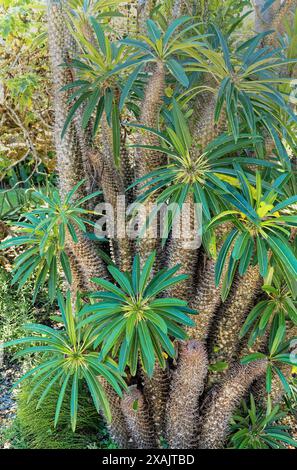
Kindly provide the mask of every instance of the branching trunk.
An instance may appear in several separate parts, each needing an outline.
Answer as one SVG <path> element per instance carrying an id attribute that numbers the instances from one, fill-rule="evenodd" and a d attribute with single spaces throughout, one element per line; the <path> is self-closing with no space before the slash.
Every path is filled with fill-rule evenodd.
<path id="1" fill-rule="evenodd" d="M 164 371 L 157 362 L 156 362 L 154 373 L 151 379 L 144 372 L 142 377 L 143 383 L 143 392 L 151 413 L 155 428 L 156 434 L 159 440 L 164 435 L 165 431 L 165 422 L 166 404 L 168 399 L 170 383 L 170 374 L 168 366 Z"/>

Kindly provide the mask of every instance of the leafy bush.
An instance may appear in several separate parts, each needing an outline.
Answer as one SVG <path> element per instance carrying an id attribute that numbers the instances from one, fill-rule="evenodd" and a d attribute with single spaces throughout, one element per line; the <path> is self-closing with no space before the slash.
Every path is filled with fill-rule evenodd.
<path id="1" fill-rule="evenodd" d="M 79 403 L 79 413 L 76 432 L 74 434 L 69 423 L 71 387 L 69 385 L 65 392 L 65 399 L 61 407 L 59 425 L 55 429 L 53 418 L 56 404 L 60 390 L 57 384 L 51 389 L 44 402 L 42 407 L 36 409 L 38 399 L 38 395 L 28 402 L 28 398 L 31 391 L 31 384 L 28 380 L 23 386 L 18 394 L 17 401 L 18 408 L 16 421 L 13 425 L 15 429 L 16 437 L 20 434 L 22 438 L 15 446 L 25 445 L 31 449 L 66 449 L 85 448 L 89 446 L 104 447 L 114 447 L 113 443 L 107 439 L 105 428 L 102 419 L 98 414 L 94 406 L 90 395 L 84 387 L 80 388 Z M 40 391 L 42 393 L 48 384 L 44 383 Z"/>
<path id="2" fill-rule="evenodd" d="M 39 397 L 37 407 L 41 407 L 52 388 L 57 385 L 59 389 L 59 394 L 55 403 L 54 425 L 57 426 L 67 387 L 71 382 L 71 396 L 70 400 L 71 406 L 71 425 L 74 432 L 76 428 L 78 411 L 78 397 L 82 382 L 86 383 L 98 413 L 99 409 L 103 409 L 107 420 L 111 421 L 111 414 L 108 401 L 103 388 L 97 379 L 98 375 L 104 377 L 119 395 L 123 395 L 121 389 L 125 387 L 125 382 L 118 371 L 115 363 L 107 358 L 105 362 L 98 361 L 98 354 L 94 350 L 94 342 L 97 337 L 95 327 L 89 328 L 79 322 L 81 307 L 78 298 L 75 312 L 71 300 L 70 291 L 68 291 L 65 303 L 62 294 L 58 293 L 58 304 L 62 316 L 60 320 L 63 325 L 63 329 L 58 329 L 39 324 L 27 324 L 23 327 L 31 336 L 18 339 L 4 343 L 4 347 L 15 346 L 19 344 L 24 344 L 25 348 L 15 353 L 15 357 L 29 356 L 33 354 L 40 354 L 40 360 L 15 383 L 14 387 L 26 379 L 31 377 L 31 388 L 30 399 L 38 392 Z M 49 380 L 43 392 L 39 396 L 42 385 Z"/>
<path id="3" fill-rule="evenodd" d="M 48 289 L 50 301 L 54 301 L 59 275 L 59 263 L 70 285 L 72 281 L 69 261 L 65 251 L 65 239 L 68 234 L 76 244 L 78 240 L 76 233 L 77 227 L 85 233 L 87 229 L 85 223 L 92 224 L 83 218 L 89 211 L 83 209 L 82 205 L 98 193 L 74 200 L 75 195 L 83 182 L 79 182 L 62 200 L 55 189 L 50 197 L 38 192 L 34 193 L 35 197 L 40 200 L 40 204 L 36 206 L 34 210 L 25 214 L 25 221 L 16 222 L 15 225 L 18 229 L 17 236 L 5 240 L 0 246 L 2 250 L 12 247 L 25 246 L 29 248 L 15 259 L 13 284 L 18 283 L 20 290 L 34 274 L 35 280 L 35 287 L 33 295 L 33 302 L 48 278 Z"/>
<path id="4" fill-rule="evenodd" d="M 32 295 L 33 289 L 32 284 L 26 285 L 19 293 L 15 288 L 11 286 L 11 275 L 2 267 L 0 267 L 0 337 L 2 341 L 16 339 L 24 335 L 23 325 L 28 322 L 33 321 L 48 321 L 49 317 L 49 302 L 46 294 L 43 290 L 38 297 L 35 306 L 32 305 Z"/>
<path id="5" fill-rule="evenodd" d="M 286 413 L 281 411 L 278 405 L 271 410 L 266 412 L 261 409 L 257 409 L 253 395 L 250 395 L 250 404 L 244 401 L 241 408 L 236 415 L 232 416 L 231 427 L 230 446 L 242 449 L 252 449 L 285 448 L 289 445 L 297 448 L 297 442 L 290 437 L 287 427 L 281 424 L 281 420 L 286 416 Z"/>

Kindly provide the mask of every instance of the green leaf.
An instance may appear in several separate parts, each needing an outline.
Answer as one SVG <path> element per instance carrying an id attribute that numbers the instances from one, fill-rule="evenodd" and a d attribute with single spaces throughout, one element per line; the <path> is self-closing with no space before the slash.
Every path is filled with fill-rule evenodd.
<path id="1" fill-rule="evenodd" d="M 60 254 L 60 260 L 63 271 L 66 277 L 68 283 L 71 284 L 72 282 L 72 276 L 70 264 L 68 257 L 64 251 L 63 250 Z"/>
<path id="2" fill-rule="evenodd" d="M 154 367 L 155 359 L 154 352 L 154 348 L 152 343 L 151 338 L 150 332 L 145 322 L 143 320 L 139 322 L 138 327 L 138 331 L 141 348 L 143 354 L 147 359 L 148 364 L 148 368 L 147 372 L 150 377 L 152 376 Z"/>
<path id="3" fill-rule="evenodd" d="M 285 325 L 281 325 L 277 330 L 270 350 L 270 355 L 273 356 L 277 351 L 285 335 L 286 330 L 286 326 Z"/>
<path id="4" fill-rule="evenodd" d="M 142 294 L 146 286 L 150 276 L 155 259 L 156 253 L 152 252 L 147 259 L 145 263 L 140 276 L 139 289 L 139 293 Z"/>
<path id="5" fill-rule="evenodd" d="M 228 253 L 231 247 L 233 241 L 238 234 L 238 230 L 237 229 L 233 229 L 229 235 L 227 237 L 219 253 L 215 268 L 215 283 L 217 288 L 219 285 L 222 274 Z"/>
<path id="6" fill-rule="evenodd" d="M 71 416 L 71 423 L 72 431 L 75 432 L 77 420 L 78 404 L 78 372 L 77 370 L 74 374 L 73 378 L 71 394 L 70 412 Z"/>
<path id="7" fill-rule="evenodd" d="M 95 117 L 94 124 L 92 132 L 92 136 L 93 138 L 95 137 L 101 120 L 103 113 L 105 105 L 105 97 L 103 96 L 101 96 L 98 103 Z"/>
<path id="8" fill-rule="evenodd" d="M 259 266 L 259 270 L 262 277 L 266 277 L 268 269 L 268 254 L 265 242 L 266 241 L 262 240 L 260 236 L 257 236 L 256 241 L 257 250 L 257 254 Z"/>
<path id="9" fill-rule="evenodd" d="M 88 98 L 90 93 L 85 93 L 79 97 L 71 108 L 66 119 L 62 130 L 61 137 L 63 139 L 70 124 L 76 112 L 83 102 Z"/>
<path id="10" fill-rule="evenodd" d="M 293 278 L 297 279 L 297 260 L 294 254 L 284 239 L 277 238 L 273 236 L 268 236 L 267 242 L 270 246 L 274 254 L 282 261 L 285 268 L 287 270 L 292 274 Z"/>
<path id="11" fill-rule="evenodd" d="M 168 68 L 176 79 L 179 82 L 185 87 L 189 87 L 189 80 L 181 64 L 179 63 L 174 59 L 169 59 L 165 62 Z"/>
<path id="12" fill-rule="evenodd" d="M 108 266 L 109 271 L 113 277 L 124 291 L 128 293 L 131 297 L 134 297 L 134 292 L 131 284 L 127 276 L 114 266 Z"/>
<path id="13" fill-rule="evenodd" d="M 130 74 L 128 79 L 125 84 L 124 88 L 122 90 L 119 105 L 119 109 L 121 112 L 123 108 L 126 100 L 132 88 L 134 83 L 137 78 L 143 67 L 143 64 L 141 64 L 137 67 L 136 67 L 134 71 Z"/>
<path id="14" fill-rule="evenodd" d="M 56 294 L 57 278 L 57 266 L 56 259 L 57 258 L 53 257 L 49 271 L 49 279 L 48 283 L 49 297 L 51 302 L 53 302 L 55 298 Z"/>
<path id="15" fill-rule="evenodd" d="M 69 373 L 68 373 L 65 378 L 60 391 L 56 407 L 54 423 L 54 427 L 56 427 L 59 419 L 61 409 L 65 394 L 66 390 L 71 374 Z"/>
<path id="16" fill-rule="evenodd" d="M 106 56 L 107 51 L 106 48 L 106 42 L 105 35 L 104 31 L 100 25 L 96 20 L 94 17 L 90 17 L 90 20 L 97 38 L 98 42 L 99 45 L 104 55 Z"/>

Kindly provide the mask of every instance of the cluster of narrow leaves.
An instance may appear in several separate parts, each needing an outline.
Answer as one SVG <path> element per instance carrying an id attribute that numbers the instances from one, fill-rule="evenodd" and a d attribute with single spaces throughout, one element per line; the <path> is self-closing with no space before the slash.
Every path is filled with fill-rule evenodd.
<path id="1" fill-rule="evenodd" d="M 34 275 L 35 287 L 33 297 L 34 302 L 40 288 L 48 281 L 49 298 L 52 302 L 56 295 L 56 290 L 59 277 L 59 265 L 60 265 L 70 285 L 72 281 L 71 271 L 68 258 L 65 251 L 65 240 L 67 233 L 76 244 L 77 240 L 77 230 L 87 233 L 87 225 L 92 223 L 84 218 L 90 212 L 82 207 L 87 201 L 99 193 L 94 193 L 85 197 L 76 197 L 76 194 L 83 181 L 75 186 L 66 196 L 63 201 L 60 197 L 58 191 L 54 190 L 49 197 L 39 192 L 33 194 L 40 202 L 37 208 L 30 212 L 25 214 L 25 220 L 14 223 L 17 230 L 17 235 L 5 240 L 0 246 L 2 250 L 12 247 L 26 247 L 26 250 L 17 256 L 13 270 L 14 274 L 12 284 L 18 283 L 19 289 Z"/>
<path id="2" fill-rule="evenodd" d="M 297 311 L 296 300 L 293 296 L 292 292 L 288 289 L 283 276 L 281 270 L 271 267 L 270 267 L 266 282 L 262 287 L 263 292 L 266 294 L 265 299 L 261 300 L 250 312 L 245 321 L 240 333 L 240 338 L 244 337 L 246 334 L 250 333 L 248 345 L 252 346 L 257 338 L 263 336 L 268 330 L 275 331 L 280 327 L 285 328 L 288 320 L 297 326 Z"/>
<path id="3" fill-rule="evenodd" d="M 286 339 L 286 325 L 282 324 L 279 326 L 274 324 L 270 332 L 268 342 L 268 353 L 258 352 L 249 354 L 241 359 L 241 364 L 246 364 L 259 359 L 263 359 L 267 360 L 266 377 L 266 387 L 268 403 L 272 400 L 270 395 L 272 391 L 273 378 L 274 376 L 278 377 L 286 393 L 289 395 L 291 394 L 289 379 L 283 373 L 281 369 L 283 365 L 296 366 L 296 360 L 295 353 L 291 354 L 292 343 L 292 339 Z"/>
<path id="4" fill-rule="evenodd" d="M 231 424 L 230 447 L 240 449 L 284 449 L 289 447 L 287 446 L 297 447 L 296 441 L 290 437 L 289 431 L 287 426 L 281 424 L 281 420 L 286 416 L 286 413 L 281 411 L 278 405 L 272 409 L 266 412 L 261 409 L 257 409 L 253 395 L 250 395 L 249 403 L 244 401 L 240 410 L 232 417 Z"/>
<path id="5" fill-rule="evenodd" d="M 225 182 L 236 184 L 238 169 L 246 169 L 247 165 L 260 165 L 266 167 L 273 167 L 273 163 L 266 160 L 249 157 L 247 153 L 261 140 L 260 136 L 252 137 L 248 134 L 242 134 L 236 142 L 232 135 L 222 134 L 214 140 L 202 151 L 198 144 L 194 144 L 186 119 L 178 103 L 173 99 L 173 107 L 170 116 L 172 124 L 166 128 L 166 134 L 141 125 L 131 124 L 132 127 L 143 129 L 158 136 L 164 145 L 156 146 L 136 144 L 131 146 L 166 153 L 168 160 L 166 166 L 161 167 L 139 179 L 133 184 L 138 186 L 142 193 L 137 197 L 137 202 L 143 202 L 157 193 L 156 203 L 160 204 L 164 203 L 176 205 L 176 209 L 172 211 L 172 216 L 165 228 L 162 237 L 165 241 L 174 223 L 178 211 L 190 196 L 195 203 L 202 204 L 203 216 L 206 221 L 211 219 L 213 214 L 217 214 L 222 206 L 223 194 L 229 191 Z M 150 224 L 156 215 L 152 213 L 150 219 Z M 252 177 L 246 170 L 247 179 Z M 193 154 L 198 156 L 193 159 Z"/>
<path id="6" fill-rule="evenodd" d="M 291 291 L 296 294 L 297 264 L 297 259 L 289 243 L 290 233 L 290 228 L 297 226 L 297 218 L 294 211 L 290 212 L 290 207 L 297 203 L 297 195 L 285 199 L 280 192 L 281 187 L 285 180 L 290 175 L 283 173 L 270 183 L 269 187 L 265 192 L 260 172 L 256 173 L 255 186 L 249 182 L 245 174 L 238 171 L 237 175 L 241 186 L 240 192 L 227 182 L 228 192 L 222 196 L 234 208 L 224 211 L 212 219 L 208 227 L 213 229 L 217 226 L 230 221 L 235 226 L 226 239 L 220 251 L 216 266 L 216 284 L 219 284 L 228 253 L 231 254 L 228 268 L 226 285 L 224 296 L 229 292 L 237 267 L 242 277 L 251 263 L 259 265 L 260 274 L 265 278 L 268 272 L 269 258 L 273 257 L 281 268 Z M 283 209 L 288 209 L 287 213 L 282 215 Z"/>
<path id="7" fill-rule="evenodd" d="M 156 275 L 152 276 L 152 270 L 155 258 L 154 251 L 146 261 L 141 270 L 139 254 L 135 256 L 131 273 L 122 272 L 114 266 L 107 267 L 115 283 L 102 279 L 94 278 L 93 281 L 105 291 L 92 293 L 91 297 L 96 302 L 84 307 L 81 312 L 83 325 L 92 325 L 98 333 L 94 343 L 95 347 L 100 347 L 100 357 L 103 361 L 109 353 L 114 357 L 118 357 L 120 370 L 124 370 L 127 365 L 132 375 L 136 374 L 139 358 L 145 371 L 150 377 L 153 373 L 156 359 L 164 369 L 167 356 L 174 358 L 176 353 L 172 339 L 184 340 L 188 337 L 182 327 L 195 325 L 188 315 L 198 313 L 187 306 L 187 302 L 175 298 L 157 297 L 170 287 L 186 279 L 186 275 L 175 275 L 180 266 L 169 269 L 165 268 L 159 271 Z"/>
<path id="8" fill-rule="evenodd" d="M 47 383 L 46 387 L 42 392 L 37 403 L 37 408 L 39 408 L 50 391 L 55 384 L 60 384 L 60 391 L 57 402 L 54 421 L 55 427 L 58 422 L 61 408 L 67 386 L 71 383 L 70 414 L 72 429 L 75 430 L 78 410 L 78 398 L 80 382 L 84 381 L 88 387 L 97 411 L 103 410 L 107 420 L 111 421 L 111 414 L 108 401 L 103 389 L 98 380 L 98 376 L 103 376 L 121 397 L 122 389 L 126 386 L 123 378 L 119 371 L 116 363 L 109 358 L 104 361 L 99 361 L 98 352 L 94 351 L 94 342 L 97 336 L 94 326 L 82 326 L 79 301 L 77 303 L 77 311 L 73 310 L 71 297 L 69 290 L 65 302 L 62 295 L 58 292 L 58 302 L 61 315 L 55 319 L 62 325 L 59 329 L 39 324 L 27 324 L 23 326 L 30 336 L 8 342 L 0 347 L 7 347 L 21 344 L 27 346 L 15 354 L 15 357 L 22 357 L 26 355 L 39 354 L 39 360 L 37 365 L 24 374 L 14 385 L 15 387 L 25 380 L 29 379 L 32 387 L 28 400 L 34 395 L 38 393 L 42 385 Z"/>
<path id="9" fill-rule="evenodd" d="M 63 65 L 75 69 L 77 80 L 63 87 L 61 91 L 73 90 L 68 100 L 72 104 L 62 132 L 63 137 L 76 112 L 84 102 L 85 106 L 82 121 L 82 127 L 86 128 L 95 112 L 93 124 L 93 136 L 95 136 L 102 118 L 105 116 L 108 124 L 112 130 L 113 147 L 115 162 L 119 165 L 120 149 L 120 124 L 121 112 L 125 103 L 130 111 L 135 112 L 135 102 L 143 96 L 142 86 L 136 88 L 135 84 L 139 78 L 145 64 L 161 61 L 172 76 L 184 87 L 189 86 L 189 81 L 182 64 L 177 58 L 178 55 L 186 56 L 194 46 L 198 47 L 202 35 L 197 35 L 190 39 L 184 38 L 185 34 L 196 26 L 191 23 L 175 34 L 179 27 L 189 24 L 190 17 L 183 17 L 173 21 L 166 31 L 162 31 L 156 22 L 150 19 L 147 23 L 148 36 L 135 39 L 111 40 L 101 24 L 92 16 L 90 20 L 92 28 L 93 40 L 89 41 L 79 28 L 73 33 L 82 49 L 82 54 Z M 137 100 L 126 101 L 133 92 Z"/>
<path id="10" fill-rule="evenodd" d="M 185 70 L 207 73 L 211 74 L 216 83 L 215 87 L 200 85 L 189 90 L 186 94 L 188 99 L 205 90 L 217 94 L 215 117 L 216 122 L 218 121 L 223 109 L 226 111 L 232 133 L 237 141 L 242 131 L 243 122 L 252 134 L 256 134 L 262 126 L 270 133 L 281 151 L 280 155 L 288 165 L 289 159 L 276 130 L 280 120 L 279 109 L 296 123 L 296 116 L 292 110 L 288 101 L 288 95 L 280 89 L 279 85 L 287 84 L 292 80 L 279 75 L 281 68 L 296 62 L 296 59 L 286 59 L 281 49 L 276 51 L 272 54 L 269 46 L 258 48 L 269 32 L 259 34 L 240 44 L 233 53 L 225 38 L 217 27 L 213 24 L 214 36 L 218 38 L 220 48 L 215 50 L 211 43 L 206 47 L 200 48 L 193 51 L 193 57 L 197 60 L 188 66 Z M 288 142 L 295 141 L 293 132 L 288 138 Z M 257 149 L 261 154 L 264 148 L 258 145 Z"/>

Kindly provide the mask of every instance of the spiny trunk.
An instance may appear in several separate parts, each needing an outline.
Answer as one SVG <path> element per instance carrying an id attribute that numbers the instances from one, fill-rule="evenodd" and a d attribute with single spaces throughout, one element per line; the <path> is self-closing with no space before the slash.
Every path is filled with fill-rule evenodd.
<path id="1" fill-rule="evenodd" d="M 103 148 L 101 158 L 101 162 L 98 162 L 99 167 L 101 164 L 101 184 L 105 202 L 111 204 L 113 211 L 113 227 L 114 233 L 109 235 L 112 254 L 114 254 L 114 260 L 122 270 L 127 271 L 131 269 L 132 258 L 131 247 L 132 249 L 131 243 L 125 230 L 126 220 L 125 214 L 126 212 L 125 189 L 122 176 L 117 169 L 114 162 L 114 158 L 112 150 L 112 140 L 111 129 L 108 124 L 105 116 L 102 120 L 101 129 Z M 120 219 L 122 219 L 124 226 L 120 226 Z M 120 196 L 122 197 L 124 204 L 120 203 Z M 121 233 L 123 229 L 125 233 Z"/>
<path id="2" fill-rule="evenodd" d="M 163 62 L 158 61 L 154 66 L 153 70 L 146 89 L 140 119 L 141 124 L 151 128 L 157 129 L 158 125 L 159 115 L 162 104 L 162 100 L 165 88 L 165 70 Z M 137 153 L 136 170 L 137 168 L 137 178 L 141 177 L 161 166 L 165 159 L 164 154 L 159 152 L 155 152 L 148 150 L 140 149 Z M 159 140 L 157 136 L 146 131 L 138 140 L 140 144 L 150 145 L 152 146 L 159 145 Z"/>
<path id="3" fill-rule="evenodd" d="M 153 72 L 146 89 L 145 96 L 142 106 L 142 111 L 140 119 L 140 123 L 148 127 L 157 129 L 160 110 L 162 105 L 162 98 L 164 94 L 165 84 L 165 71 L 163 62 L 157 62 L 154 66 Z M 142 149 L 138 149 L 136 157 L 136 177 L 140 178 L 159 167 L 167 160 L 163 153 Z M 146 258 L 147 253 L 159 248 L 160 243 L 157 234 L 155 234 L 152 228 L 148 227 L 144 235 L 139 241 L 138 248 L 142 261 Z M 155 202 L 156 196 L 143 204 L 143 207 L 146 212 L 138 215 L 137 220 L 139 227 L 144 227 L 149 213 L 149 206 Z M 139 137 L 139 143 L 152 146 L 159 145 L 159 141 L 158 137 L 148 132 L 146 132 Z M 141 195 L 141 190 L 137 187 L 137 193 Z M 157 260 L 161 258 L 158 255 Z"/>
<path id="4" fill-rule="evenodd" d="M 246 316 L 253 304 L 256 295 L 260 286 L 261 278 L 259 273 L 258 266 L 250 266 L 243 277 L 237 277 L 234 281 L 231 294 L 219 313 L 220 316 L 216 325 L 213 337 L 213 346 L 211 356 L 211 363 L 219 361 L 224 361 L 231 362 L 235 359 L 238 352 L 239 342 L 239 333 Z M 214 347 L 219 352 L 213 352 Z"/>
<path id="5" fill-rule="evenodd" d="M 129 436 L 129 433 L 125 418 L 121 408 L 121 399 L 109 383 L 101 376 L 99 376 L 98 379 L 103 388 L 109 403 L 110 408 L 112 417 L 112 420 L 110 424 L 108 424 L 108 428 L 111 438 L 116 442 L 119 447 L 124 449 L 131 448 L 131 440 Z"/>
<path id="6" fill-rule="evenodd" d="M 265 372 L 267 364 L 266 361 L 259 361 L 243 366 L 235 366 L 229 373 L 225 380 L 212 395 L 210 401 L 205 408 L 200 420 L 201 430 L 198 446 L 201 449 L 214 449 L 223 447 L 228 434 L 229 426 L 229 422 L 236 407 L 249 389 L 252 383 L 258 378 L 262 376 Z"/>
<path id="7" fill-rule="evenodd" d="M 286 17 L 288 16 L 289 12 L 294 10 L 297 6 L 297 0 L 285 0 L 281 6 L 278 10 L 274 15 L 269 29 L 274 30 L 274 32 L 266 38 L 266 43 L 272 47 L 278 47 L 278 35 L 283 32 L 283 23 Z"/>
<path id="8" fill-rule="evenodd" d="M 143 392 L 146 400 L 148 404 L 151 415 L 154 423 L 155 429 L 156 434 L 159 440 L 164 435 L 165 429 L 165 422 L 166 404 L 168 399 L 170 383 L 170 375 L 168 366 L 164 371 L 158 363 L 156 363 L 154 372 L 152 378 L 148 378 L 147 374 L 143 373 L 142 379 L 143 383 Z"/>
<path id="9" fill-rule="evenodd" d="M 190 337 L 202 341 L 206 341 L 217 309 L 221 303 L 221 289 L 223 281 L 223 278 L 226 272 L 228 263 L 228 258 L 227 258 L 223 272 L 222 279 L 218 288 L 215 284 L 215 273 L 216 259 L 212 258 L 206 258 L 200 270 L 197 283 L 197 291 L 190 305 L 190 307 L 198 312 L 198 315 L 192 316 L 197 326 L 187 329 Z M 225 234 L 227 234 L 230 229 L 230 224 L 224 224 L 216 233 L 218 239 L 217 246 L 217 251 L 219 251 L 224 241 Z"/>
<path id="10" fill-rule="evenodd" d="M 180 449 L 195 448 L 197 436 L 197 421 L 199 409 L 199 397 L 203 391 L 207 370 L 208 363 L 206 350 L 202 343 L 192 340 L 188 342 L 180 345 L 180 349 L 177 368 L 173 373 L 167 411 L 167 438 L 171 449 Z"/>
<path id="11" fill-rule="evenodd" d="M 10 233 L 9 227 L 6 224 L 6 223 L 0 220 L 0 241 L 4 240 Z"/>
<path id="12" fill-rule="evenodd" d="M 289 414 L 283 418 L 281 422 L 282 425 L 288 426 L 290 435 L 296 442 L 297 440 L 297 418 L 296 414 Z M 288 445 L 286 446 L 289 448 L 294 449 L 296 448 Z"/>
<path id="13" fill-rule="evenodd" d="M 120 157 L 121 169 L 121 173 L 126 196 L 128 205 L 134 201 L 134 188 L 127 190 L 128 186 L 129 188 L 135 180 L 135 162 L 133 162 L 129 152 L 126 147 L 126 136 L 122 136 L 121 143 L 121 153 Z"/>
<path id="14" fill-rule="evenodd" d="M 157 443 L 156 441 L 153 423 L 149 414 L 149 411 L 142 392 L 138 390 L 136 385 L 132 385 L 124 395 L 121 401 L 121 406 L 122 412 L 125 417 L 126 422 L 135 447 L 139 449 L 150 449 L 157 448 Z"/>
<path id="15" fill-rule="evenodd" d="M 226 128 L 226 112 L 222 111 L 218 122 L 215 123 L 216 96 L 207 93 L 201 99 L 197 113 L 199 113 L 199 117 L 197 120 L 193 129 L 193 135 L 195 143 L 197 143 L 201 146 L 200 152 L 204 153 L 206 146 L 210 143 L 222 133 Z M 195 149 L 192 150 L 195 152 Z"/>
<path id="16" fill-rule="evenodd" d="M 86 177 L 82 160 L 83 158 L 76 127 L 73 122 L 69 127 L 63 139 L 61 137 L 61 133 L 68 114 L 69 106 L 67 103 L 69 92 L 61 92 L 60 88 L 72 81 L 72 77 L 68 68 L 59 66 L 69 58 L 69 54 L 73 49 L 73 41 L 65 25 L 65 19 L 61 5 L 53 2 L 49 0 L 48 5 L 49 39 L 49 47 L 53 77 L 55 124 L 54 133 L 57 156 L 57 166 L 59 177 L 60 194 L 63 197 L 80 181 Z M 98 258 L 95 246 L 90 240 L 86 239 L 83 233 L 78 231 L 78 243 L 74 243 L 69 237 L 67 241 L 68 246 L 74 254 L 81 267 L 84 279 L 81 279 L 80 284 L 84 283 L 85 279 L 106 275 L 105 266 L 103 262 Z M 89 284 L 86 284 L 85 289 L 89 289 Z M 82 189 L 80 196 L 85 194 Z"/>
<path id="17" fill-rule="evenodd" d="M 157 0 L 138 0 L 137 11 L 137 30 L 139 34 L 144 35 L 146 32 L 146 21 L 150 18 L 150 14 L 155 5 L 156 1 Z"/>
<path id="18" fill-rule="evenodd" d="M 180 228 L 180 232 L 177 237 L 174 237 L 174 229 L 171 237 L 168 241 L 168 247 L 167 264 L 169 268 L 180 264 L 180 268 L 176 274 L 186 274 L 190 277 L 184 281 L 170 288 L 166 293 L 166 295 L 186 300 L 190 300 L 193 296 L 194 292 L 194 278 L 198 260 L 198 249 L 200 245 L 200 241 L 198 231 L 198 223 L 193 196 L 190 194 L 187 198 L 184 205 L 181 209 L 180 213 L 181 217 L 175 224 L 179 224 Z"/>

